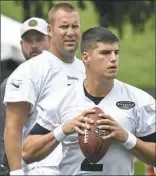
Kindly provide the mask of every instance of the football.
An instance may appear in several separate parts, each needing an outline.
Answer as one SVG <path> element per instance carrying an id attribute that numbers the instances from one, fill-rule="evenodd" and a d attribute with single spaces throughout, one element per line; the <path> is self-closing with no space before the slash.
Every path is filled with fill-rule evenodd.
<path id="1" fill-rule="evenodd" d="M 92 114 L 90 114 L 87 116 L 95 121 L 93 122 L 95 123 L 91 124 L 91 129 L 89 130 L 85 130 L 85 134 L 83 135 L 79 134 L 78 137 L 80 147 L 83 154 L 88 160 L 88 161 L 92 163 L 96 163 L 102 159 L 105 155 L 109 148 L 112 142 L 112 140 L 102 140 L 101 136 L 107 135 L 111 132 L 108 130 L 101 130 L 97 128 L 97 123 L 95 122 L 101 118 L 97 116 L 99 115 L 98 114 L 103 112 L 100 108 L 96 107 L 95 107 L 96 113 Z"/>

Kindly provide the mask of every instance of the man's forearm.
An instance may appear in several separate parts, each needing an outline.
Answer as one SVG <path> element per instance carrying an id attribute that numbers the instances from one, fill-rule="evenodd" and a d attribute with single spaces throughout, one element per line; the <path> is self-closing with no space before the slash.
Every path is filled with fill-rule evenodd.
<path id="1" fill-rule="evenodd" d="M 137 139 L 137 143 L 135 147 L 131 150 L 134 155 L 135 156 L 139 159 L 146 163 L 147 164 L 151 165 L 156 166 L 156 162 L 155 158 L 156 154 L 156 143 L 150 142 L 145 142 L 139 139 Z"/>
<path id="2" fill-rule="evenodd" d="M 7 156 L 10 168 L 11 171 L 18 170 L 22 168 L 21 159 L 22 159 L 21 155 L 22 151 L 22 135 L 23 127 L 26 122 L 28 118 L 28 114 L 30 109 L 30 103 L 26 102 L 12 102 L 14 103 L 8 102 L 6 108 L 6 118 L 5 131 L 4 138 L 6 154 Z"/>
<path id="3" fill-rule="evenodd" d="M 21 135 L 20 135 L 17 133 L 13 131 L 5 129 L 4 136 L 5 149 L 7 157 L 9 164 L 10 169 L 11 171 L 14 170 L 20 169 L 22 168 L 21 163 Z"/>
<path id="4" fill-rule="evenodd" d="M 53 132 L 51 132 L 45 135 L 32 135 L 28 136 L 24 143 L 22 155 L 22 157 L 25 161 L 27 163 L 31 163 L 37 161 L 39 161 L 43 159 L 49 155 L 55 148 L 59 143 L 55 138 L 53 134 Z"/>

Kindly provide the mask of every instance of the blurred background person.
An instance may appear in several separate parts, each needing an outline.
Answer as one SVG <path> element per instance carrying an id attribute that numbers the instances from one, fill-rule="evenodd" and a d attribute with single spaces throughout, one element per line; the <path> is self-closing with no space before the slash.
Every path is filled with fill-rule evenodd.
<path id="1" fill-rule="evenodd" d="M 46 21 L 40 18 L 32 17 L 24 22 L 21 27 L 21 39 L 20 43 L 22 52 L 25 58 L 25 60 L 31 59 L 31 58 L 40 54 L 44 51 L 42 50 L 47 50 L 49 47 L 49 39 L 47 29 L 48 25 Z M 6 157 L 4 157 L 4 138 L 3 140 L 4 135 L 4 131 L 6 115 L 6 110 L 4 104 L 3 106 L 3 101 L 4 97 L 7 78 L 2 82 L 1 86 L 1 90 L 0 107 L 0 163 L 8 167 L 8 165 Z M 10 64 L 12 63 L 14 67 L 15 68 L 19 65 L 12 61 Z"/>

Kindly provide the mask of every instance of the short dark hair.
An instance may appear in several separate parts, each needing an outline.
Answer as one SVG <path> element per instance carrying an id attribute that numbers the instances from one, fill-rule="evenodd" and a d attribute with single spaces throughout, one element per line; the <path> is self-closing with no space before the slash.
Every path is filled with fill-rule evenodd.
<path id="1" fill-rule="evenodd" d="M 105 43 L 112 43 L 119 42 L 119 40 L 117 36 L 111 31 L 108 29 L 104 27 L 92 27 L 94 28 L 90 28 L 84 32 L 83 32 L 81 40 L 81 53 L 87 51 L 88 51 L 94 47 L 96 47 L 96 44 L 100 42 Z"/>
<path id="2" fill-rule="evenodd" d="M 48 15 L 48 22 L 52 24 L 54 23 L 54 14 L 57 10 L 62 9 L 66 11 L 73 12 L 71 11 L 76 11 L 76 10 L 71 4 L 67 3 L 59 3 L 55 5 L 49 10 Z"/>

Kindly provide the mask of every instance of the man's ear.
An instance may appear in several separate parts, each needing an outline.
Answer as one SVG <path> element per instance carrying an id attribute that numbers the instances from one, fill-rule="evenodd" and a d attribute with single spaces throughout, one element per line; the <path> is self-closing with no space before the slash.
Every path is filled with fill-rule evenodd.
<path id="1" fill-rule="evenodd" d="M 89 64 L 89 53 L 87 52 L 82 52 L 81 56 L 82 54 L 82 61 L 85 63 L 83 64 L 87 64 L 85 65 Z"/>
<path id="2" fill-rule="evenodd" d="M 53 32 L 52 27 L 49 23 L 48 26 L 48 34 L 51 38 L 53 36 Z"/>

